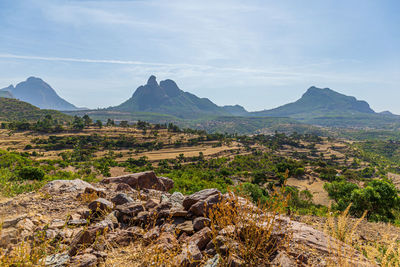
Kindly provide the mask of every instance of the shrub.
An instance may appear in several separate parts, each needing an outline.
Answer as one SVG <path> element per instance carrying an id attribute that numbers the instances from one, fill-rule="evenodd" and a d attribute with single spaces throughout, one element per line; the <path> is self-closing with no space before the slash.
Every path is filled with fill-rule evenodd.
<path id="1" fill-rule="evenodd" d="M 45 174 L 43 170 L 41 168 L 29 166 L 23 166 L 18 172 L 18 177 L 22 179 L 23 180 L 41 180 L 44 178 Z"/>

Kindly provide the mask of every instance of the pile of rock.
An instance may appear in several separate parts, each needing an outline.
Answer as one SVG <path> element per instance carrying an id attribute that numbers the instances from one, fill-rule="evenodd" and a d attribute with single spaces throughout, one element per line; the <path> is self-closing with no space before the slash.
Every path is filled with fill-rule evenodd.
<path id="1" fill-rule="evenodd" d="M 201 263 L 205 266 L 217 266 L 220 261 L 220 256 L 230 255 L 227 263 L 231 266 L 246 266 L 245 262 L 230 251 L 226 245 L 229 238 L 229 231 L 236 231 L 238 226 L 224 229 L 219 229 L 217 233 L 212 231 L 208 217 L 210 209 L 228 197 L 216 189 L 206 189 L 187 196 L 177 192 L 167 193 L 174 185 L 172 180 L 164 177 L 158 177 L 152 172 L 143 172 L 117 177 L 107 178 L 95 186 L 80 180 L 65 181 L 61 180 L 51 182 L 42 189 L 47 193 L 55 196 L 66 195 L 66 199 L 72 195 L 77 199 L 92 199 L 65 220 L 54 218 L 44 226 L 38 221 L 22 216 L 16 219 L 4 221 L 0 246 L 8 246 L 7 242 L 19 242 L 15 235 L 23 236 L 27 240 L 33 238 L 33 233 L 39 231 L 45 234 L 46 239 L 56 242 L 65 252 L 49 256 L 42 261 L 47 266 L 96 266 L 106 261 L 109 246 L 116 247 L 125 246 L 138 241 L 150 250 L 157 251 L 179 248 L 172 264 L 176 266 L 197 266 Z M 287 231 L 292 231 L 295 242 L 316 251 L 328 253 L 328 237 L 322 233 L 304 224 L 293 222 L 286 218 L 280 218 L 281 222 L 285 224 Z M 304 265 L 312 263 L 306 254 L 301 251 L 296 254 L 287 254 L 284 250 L 276 253 L 268 260 L 277 266 L 292 266 L 299 262 Z M 15 224 L 21 229 L 18 233 L 13 235 L 10 229 L 16 229 Z M 275 236 L 281 236 L 281 232 Z"/>

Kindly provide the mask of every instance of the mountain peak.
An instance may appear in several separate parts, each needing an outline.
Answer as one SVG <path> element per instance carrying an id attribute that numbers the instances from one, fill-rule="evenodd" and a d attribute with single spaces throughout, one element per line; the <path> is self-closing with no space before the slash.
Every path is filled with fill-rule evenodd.
<path id="1" fill-rule="evenodd" d="M 152 75 L 151 75 L 148 80 L 147 83 L 148 86 L 153 86 L 151 87 L 155 86 L 158 86 L 157 79 L 156 81 L 156 76 Z"/>
<path id="2" fill-rule="evenodd" d="M 73 105 L 60 97 L 52 87 L 40 78 L 31 76 L 24 81 L 19 83 L 15 86 L 10 86 L 1 90 L 8 91 L 16 98 L 22 101 L 27 102 L 42 109 L 68 110 L 75 110 L 78 108 Z"/>

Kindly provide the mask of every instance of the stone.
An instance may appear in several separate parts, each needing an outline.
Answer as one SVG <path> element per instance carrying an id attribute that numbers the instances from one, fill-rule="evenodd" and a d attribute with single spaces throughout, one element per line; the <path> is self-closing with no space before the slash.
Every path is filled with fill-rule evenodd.
<path id="1" fill-rule="evenodd" d="M 228 266 L 233 267 L 239 267 L 246 266 L 244 260 L 240 259 L 239 257 L 233 254 L 231 254 L 228 259 Z"/>
<path id="2" fill-rule="evenodd" d="M 144 211 L 144 208 L 141 202 L 137 201 L 134 202 L 126 203 L 125 204 L 116 206 L 115 210 L 119 212 L 115 214 L 117 215 L 118 220 L 122 213 L 122 215 L 126 215 L 130 217 L 132 217 L 136 216 L 139 212 Z"/>
<path id="3" fill-rule="evenodd" d="M 93 212 L 91 213 L 98 212 L 108 212 L 112 210 L 113 208 L 113 204 L 109 201 L 103 198 L 98 198 L 89 204 L 89 209 Z"/>
<path id="4" fill-rule="evenodd" d="M 19 216 L 14 218 L 4 220 L 2 223 L 2 229 L 3 229 L 16 226 L 17 223 L 22 220 L 26 218 L 27 218 L 27 214 L 23 214 Z"/>
<path id="5" fill-rule="evenodd" d="M 110 200 L 116 205 L 122 205 L 126 203 L 134 202 L 134 200 L 130 197 L 128 196 L 124 193 L 120 193 L 118 194 Z"/>
<path id="6" fill-rule="evenodd" d="M 53 267 L 61 267 L 68 266 L 69 260 L 70 260 L 70 256 L 66 253 L 60 253 L 58 254 L 54 254 L 46 257 L 44 261 L 44 265 L 46 266 Z"/>
<path id="7" fill-rule="evenodd" d="M 145 207 L 147 211 L 148 209 L 148 211 L 154 208 L 158 205 L 153 199 L 150 199 L 146 202 Z"/>
<path id="8" fill-rule="evenodd" d="M 18 238 L 19 234 L 18 235 L 18 230 L 14 228 L 10 228 L 6 229 L 2 229 L 2 231 L 0 231 L 0 247 L 6 248 L 9 244 L 15 244 L 18 242 Z"/>
<path id="9" fill-rule="evenodd" d="M 185 198 L 183 194 L 179 192 L 175 192 L 170 196 L 169 200 L 170 198 L 170 201 L 174 204 L 172 205 L 176 204 L 183 205 L 184 198 Z"/>
<path id="10" fill-rule="evenodd" d="M 193 224 L 192 221 L 186 221 L 183 223 L 179 224 L 176 226 L 176 230 L 177 234 L 181 234 L 183 232 L 189 235 L 193 234 L 194 232 Z"/>
<path id="11" fill-rule="evenodd" d="M 187 246 L 183 246 L 181 254 L 178 255 L 176 259 L 175 265 L 177 266 L 181 266 L 190 267 L 199 266 L 200 262 L 201 261 L 203 257 L 200 250 L 199 249 L 195 244 L 190 243 L 185 245 Z"/>
<path id="12" fill-rule="evenodd" d="M 76 220 L 70 220 L 66 223 L 68 224 L 66 225 L 78 227 L 83 226 L 89 223 L 85 220 L 83 219 L 78 219 Z"/>
<path id="13" fill-rule="evenodd" d="M 193 220 L 193 227 L 195 232 L 199 231 L 205 227 L 208 226 L 210 226 L 211 222 L 211 220 L 207 218 L 203 217 L 198 217 Z"/>
<path id="14" fill-rule="evenodd" d="M 42 190 L 52 194 L 59 194 L 73 192 L 83 192 L 86 188 L 90 187 L 94 187 L 92 185 L 86 182 L 79 179 L 74 179 L 76 180 L 55 180 L 48 183 L 42 188 Z"/>
<path id="15" fill-rule="evenodd" d="M 183 207 L 184 205 L 185 210 L 189 210 L 191 206 L 201 200 L 204 200 L 211 196 L 216 195 L 221 195 L 221 193 L 219 190 L 215 189 L 205 189 L 190 195 L 185 197 L 185 198 L 182 203 Z"/>
<path id="16" fill-rule="evenodd" d="M 208 227 L 206 227 L 201 230 L 193 235 L 187 238 L 186 241 L 188 243 L 193 243 L 197 245 L 200 250 L 203 250 L 211 240 L 211 229 Z"/>
<path id="17" fill-rule="evenodd" d="M 157 239 L 160 235 L 160 229 L 157 225 L 156 227 L 154 227 L 148 231 L 143 235 L 143 241 L 148 244 Z"/>
<path id="18" fill-rule="evenodd" d="M 158 177 L 158 178 L 163 185 L 164 187 L 164 191 L 168 191 L 173 188 L 174 184 L 173 180 L 169 178 L 165 177 Z"/>
<path id="19" fill-rule="evenodd" d="M 108 239 L 108 240 L 114 247 L 121 246 L 126 246 L 135 241 L 138 239 L 143 237 L 144 231 L 142 228 L 134 226 L 127 229 L 121 229 L 115 232 L 109 234 Z"/>
<path id="20" fill-rule="evenodd" d="M 80 247 L 85 246 L 91 245 L 96 239 L 99 235 L 103 234 L 105 228 L 102 228 L 102 226 L 92 226 L 87 229 L 83 229 L 76 235 L 72 241 L 70 246 L 69 255 L 72 256 L 76 255 L 77 252 Z"/>
<path id="21" fill-rule="evenodd" d="M 32 232 L 34 230 L 35 226 L 34 223 L 28 218 L 24 218 L 26 219 L 21 220 L 16 224 L 16 228 L 18 229 L 27 231 Z"/>
<path id="22" fill-rule="evenodd" d="M 98 196 L 96 197 L 104 198 L 106 197 L 106 193 L 104 189 L 96 188 L 92 186 L 90 187 L 86 187 L 84 191 L 84 194 L 95 194 Z"/>
<path id="23" fill-rule="evenodd" d="M 190 212 L 197 216 L 204 216 L 208 215 L 210 209 L 214 207 L 216 205 L 222 200 L 222 196 L 219 194 L 215 194 L 217 195 L 212 195 L 205 199 L 197 202 L 190 207 L 189 212 Z"/>
<path id="24" fill-rule="evenodd" d="M 116 188 L 117 193 L 118 192 L 123 191 L 131 192 L 133 191 L 132 187 L 125 183 L 119 183 Z"/>
<path id="25" fill-rule="evenodd" d="M 97 266 L 98 261 L 96 256 L 92 254 L 84 254 L 82 255 L 78 255 L 71 259 L 71 264 L 72 266 L 81 267 L 92 267 Z"/>
<path id="26" fill-rule="evenodd" d="M 219 254 L 216 254 L 213 258 L 209 259 L 205 264 L 204 267 L 217 267 L 219 264 L 220 259 Z"/>
<path id="27" fill-rule="evenodd" d="M 103 179 L 102 182 L 107 184 L 110 183 L 123 183 L 128 184 L 131 188 L 136 189 L 153 189 L 161 191 L 168 191 L 171 187 L 171 183 L 173 187 L 173 180 L 166 178 L 157 178 L 153 171 L 130 174 L 122 176 L 107 178 Z"/>
<path id="28" fill-rule="evenodd" d="M 63 220 L 59 219 L 55 219 L 50 222 L 49 227 L 51 229 L 60 229 L 64 227 L 65 227 L 66 222 Z"/>
<path id="29" fill-rule="evenodd" d="M 296 264 L 295 262 L 291 260 L 287 253 L 283 251 L 279 251 L 276 257 L 271 261 L 272 266 L 287 267 L 295 266 Z"/>
<path id="30" fill-rule="evenodd" d="M 175 236 L 175 235 L 170 232 L 162 232 L 156 241 L 155 244 L 160 245 L 159 247 L 160 247 L 165 250 L 170 250 L 174 248 L 174 247 L 178 245 L 178 242 Z"/>

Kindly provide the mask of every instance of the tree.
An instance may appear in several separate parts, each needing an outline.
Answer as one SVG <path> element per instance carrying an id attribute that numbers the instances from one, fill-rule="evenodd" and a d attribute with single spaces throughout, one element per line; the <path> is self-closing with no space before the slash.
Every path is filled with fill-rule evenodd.
<path id="1" fill-rule="evenodd" d="M 73 129 L 78 130 L 82 130 L 85 126 L 84 120 L 80 117 L 78 116 L 74 116 L 74 119 L 72 125 Z"/>
<path id="2" fill-rule="evenodd" d="M 92 123 L 93 122 L 91 118 L 86 114 L 83 116 L 83 118 L 85 126 L 90 126 Z"/>
<path id="3" fill-rule="evenodd" d="M 100 129 L 101 129 L 103 125 L 101 121 L 100 120 L 96 120 L 95 125 Z"/>
<path id="4" fill-rule="evenodd" d="M 115 124 L 114 120 L 112 120 L 109 118 L 108 117 L 106 124 L 107 127 L 114 126 Z"/>
<path id="5" fill-rule="evenodd" d="M 121 121 L 119 125 L 121 127 L 128 127 L 129 126 L 128 121 Z"/>
<path id="6" fill-rule="evenodd" d="M 376 179 L 368 183 L 364 188 L 360 188 L 355 184 L 343 180 L 325 184 L 324 188 L 328 192 L 329 196 L 337 202 L 333 207 L 339 210 L 344 210 L 349 204 L 353 203 L 350 212 L 356 216 L 361 216 L 365 210 L 368 210 L 367 219 L 374 221 L 394 221 L 396 212 L 400 211 L 400 198 L 396 189 L 392 182 L 380 179 Z"/>

